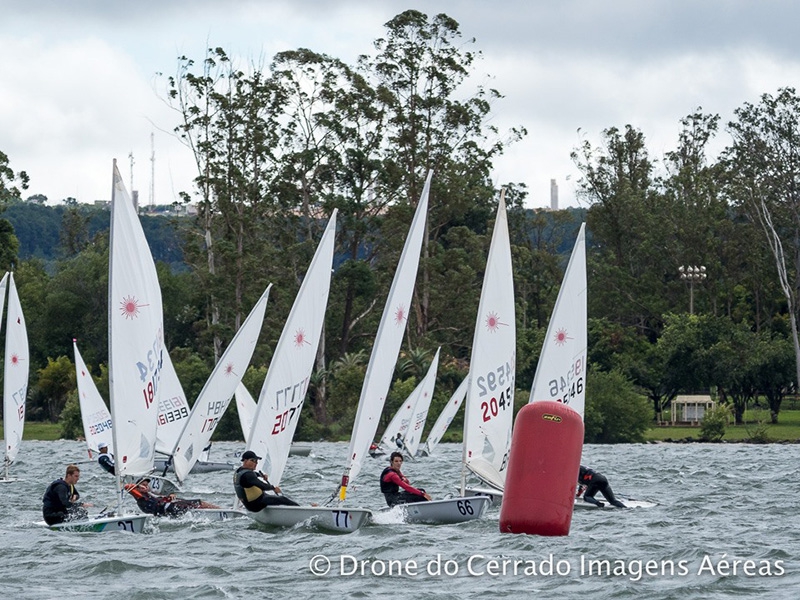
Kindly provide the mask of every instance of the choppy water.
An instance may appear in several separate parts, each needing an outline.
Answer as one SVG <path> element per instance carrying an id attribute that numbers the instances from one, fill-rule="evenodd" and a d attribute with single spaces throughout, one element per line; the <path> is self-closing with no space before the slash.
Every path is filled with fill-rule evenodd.
<path id="1" fill-rule="evenodd" d="M 499 533 L 497 508 L 481 521 L 451 526 L 393 524 L 369 525 L 350 535 L 329 535 L 307 528 L 266 531 L 245 518 L 221 523 L 194 521 L 159 521 L 145 535 L 53 532 L 41 526 L 40 498 L 48 482 L 63 475 L 65 464 L 86 459 L 84 446 L 77 442 L 25 442 L 11 474 L 23 480 L 0 485 L 0 590 L 5 598 L 42 599 L 71 597 L 148 599 L 278 597 L 293 598 L 368 598 L 392 595 L 432 598 L 575 598 L 588 595 L 594 599 L 655 598 L 796 598 L 800 584 L 800 537 L 797 526 L 800 445 L 626 445 L 585 447 L 583 462 L 607 474 L 617 494 L 658 502 L 655 508 L 574 512 L 570 535 L 561 539 Z M 317 442 L 310 457 L 291 457 L 282 488 L 300 502 L 321 501 L 333 492 L 341 473 L 347 445 Z M 439 497 L 452 493 L 460 475 L 460 445 L 442 445 L 436 456 L 404 464 L 412 482 Z M 233 497 L 229 472 L 192 475 L 182 494 L 228 505 Z M 94 464 L 84 464 L 79 488 L 84 500 L 94 502 L 97 511 L 113 499 L 113 480 Z M 370 459 L 359 477 L 353 504 L 376 509 L 384 507 L 376 482 L 385 461 Z M 218 443 L 211 458 L 232 460 L 242 444 Z M 316 567 L 332 564 L 327 575 L 313 575 L 310 564 Z"/>

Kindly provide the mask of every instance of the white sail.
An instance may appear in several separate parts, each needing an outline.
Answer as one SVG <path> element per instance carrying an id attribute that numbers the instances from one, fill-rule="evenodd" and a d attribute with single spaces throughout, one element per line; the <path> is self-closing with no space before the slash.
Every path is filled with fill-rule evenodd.
<path id="1" fill-rule="evenodd" d="M 217 363 L 195 402 L 179 438 L 171 454 L 175 473 L 179 481 L 184 480 L 209 442 L 216 426 L 227 408 L 239 383 L 251 360 L 263 323 L 268 299 L 272 284 L 270 284 L 259 299 Z"/>
<path id="2" fill-rule="evenodd" d="M 252 396 L 241 381 L 235 392 L 235 397 L 240 424 L 246 444 L 247 444 L 255 416 L 256 408 L 256 403 Z"/>
<path id="3" fill-rule="evenodd" d="M 113 447 L 112 422 L 111 415 L 78 349 L 76 340 L 73 340 L 76 376 L 80 408 L 85 440 L 90 454 L 98 452 L 98 447 L 101 442 L 105 443 L 109 448 Z"/>
<path id="4" fill-rule="evenodd" d="M 587 330 L 587 287 L 585 241 L 585 224 L 582 224 L 579 231 L 550 320 L 535 374 L 529 402 L 548 400 L 561 402 L 571 407 L 583 417 L 585 407 L 587 352 L 588 337 Z"/>
<path id="5" fill-rule="evenodd" d="M 406 451 L 411 457 L 415 456 L 419 448 L 422 435 L 433 395 L 435 386 L 440 354 L 440 348 L 439 348 L 425 376 L 415 392 L 417 395 L 409 427 L 407 432 L 404 436 L 404 443 Z"/>
<path id="6" fill-rule="evenodd" d="M 503 489 L 511 438 L 514 403 L 515 361 L 516 336 L 515 327 L 515 308 L 512 265 L 505 202 L 501 194 L 485 272 L 473 342 L 468 392 L 465 409 L 463 464 L 470 470 L 495 487 Z"/>
<path id="7" fill-rule="evenodd" d="M 419 396 L 424 381 L 419 383 L 398 409 L 392 419 L 387 426 L 381 439 L 381 444 L 387 452 L 402 451 L 404 447 L 404 442 L 414 412 L 415 404 Z M 403 445 L 398 445 L 396 440 L 398 435 L 402 437 Z"/>
<path id="8" fill-rule="evenodd" d="M 429 432 L 425 445 L 422 451 L 426 454 L 430 455 L 438 444 L 444 434 L 452 421 L 466 396 L 469 383 L 469 375 L 461 383 L 453 394 L 450 399 L 441 412 L 439 416 Z"/>
<path id="9" fill-rule="evenodd" d="M 24 424 L 29 371 L 29 351 L 25 320 L 12 273 L 10 272 L 8 282 L 8 304 L 5 354 L 3 418 L 5 445 L 5 457 L 6 467 L 16 459 L 22 439 Z"/>
<path id="10" fill-rule="evenodd" d="M 258 399 L 251 429 L 247 438 L 247 448 L 263 458 L 257 467 L 269 476 L 271 484 L 279 486 L 284 471 L 314 365 L 323 328 L 330 287 L 335 239 L 337 211 L 334 210 L 301 285 L 278 342 Z"/>
<path id="11" fill-rule="evenodd" d="M 161 292 L 154 263 L 138 217 L 114 161 L 112 187 L 109 274 L 109 375 L 111 411 L 113 423 L 113 449 L 118 477 L 144 475 L 152 469 L 154 456 L 164 344 Z"/>
<path id="12" fill-rule="evenodd" d="M 357 477 L 376 432 L 389 388 L 405 330 L 417 273 L 425 227 L 432 172 L 429 172 L 408 233 L 377 332 L 362 388 L 348 453 L 348 465 L 342 477 L 338 498 L 343 501 L 346 497 L 347 488 Z"/>
<path id="13" fill-rule="evenodd" d="M 161 396 L 159 404 L 157 418 L 158 424 L 156 442 L 156 451 L 165 454 L 169 454 L 173 451 L 189 417 L 190 409 L 189 404 L 170 357 L 169 352 L 165 349 L 163 355 L 163 362 L 161 374 Z"/>

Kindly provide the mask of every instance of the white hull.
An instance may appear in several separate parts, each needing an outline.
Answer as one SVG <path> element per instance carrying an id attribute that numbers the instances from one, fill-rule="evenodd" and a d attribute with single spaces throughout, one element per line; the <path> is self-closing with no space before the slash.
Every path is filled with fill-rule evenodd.
<path id="1" fill-rule="evenodd" d="M 217 471 L 232 471 L 238 466 L 233 463 L 221 462 L 213 462 L 197 461 L 193 466 L 190 472 L 193 473 L 205 473 Z M 154 468 L 156 472 L 163 473 L 166 462 L 165 460 L 156 460 L 154 463 Z M 171 464 L 167 471 L 169 473 L 174 471 Z"/>
<path id="2" fill-rule="evenodd" d="M 84 532 L 121 532 L 142 533 L 148 516 L 146 515 L 135 514 L 110 517 L 104 517 L 73 521 L 52 525 L 48 525 L 42 521 L 41 523 L 52 530 L 57 531 Z"/>
<path id="3" fill-rule="evenodd" d="M 574 509 L 592 509 L 596 510 L 601 509 L 617 509 L 603 498 L 601 497 L 597 499 L 604 504 L 603 508 L 586 501 L 581 498 L 576 498 L 574 504 Z M 638 500 L 634 500 L 622 498 L 617 498 L 628 508 L 650 508 L 655 506 L 658 504 L 651 502 Z"/>
<path id="4" fill-rule="evenodd" d="M 283 506 L 269 506 L 256 513 L 248 512 L 248 516 L 260 524 L 284 527 L 291 527 L 304 523 L 337 533 L 349 533 L 355 531 L 369 521 L 372 513 L 368 509 L 352 508 L 305 507 Z"/>
<path id="5" fill-rule="evenodd" d="M 482 518 L 492 501 L 486 496 L 473 496 L 412 503 L 400 505 L 386 510 L 391 511 L 403 510 L 404 520 L 408 523 L 451 524 L 460 523 Z"/>
<path id="6" fill-rule="evenodd" d="M 195 517 L 206 519 L 210 521 L 226 521 L 232 519 L 247 517 L 247 511 L 236 509 L 208 508 L 197 508 L 189 510 L 189 514 Z"/>
<path id="7" fill-rule="evenodd" d="M 307 456 L 311 453 L 312 445 L 310 442 L 293 442 L 290 447 L 289 456 Z"/>
<path id="8" fill-rule="evenodd" d="M 10 483 L 14 482 L 21 481 L 21 479 L 15 478 L 0 478 L 0 483 Z"/>
<path id="9" fill-rule="evenodd" d="M 500 506 L 503 498 L 503 492 L 494 488 L 488 487 L 483 488 L 475 487 L 467 487 L 465 490 L 465 497 L 486 496 L 490 498 L 492 506 Z"/>

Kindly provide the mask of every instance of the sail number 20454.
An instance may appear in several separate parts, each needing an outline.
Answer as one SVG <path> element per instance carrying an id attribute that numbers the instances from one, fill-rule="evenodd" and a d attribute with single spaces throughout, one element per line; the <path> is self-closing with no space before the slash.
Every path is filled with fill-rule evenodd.
<path id="1" fill-rule="evenodd" d="M 477 376 L 476 381 L 479 397 L 489 397 L 482 400 L 480 405 L 483 421 L 487 422 L 507 410 L 513 410 L 513 387 L 514 371 L 509 362 L 496 368 L 483 375 Z"/>

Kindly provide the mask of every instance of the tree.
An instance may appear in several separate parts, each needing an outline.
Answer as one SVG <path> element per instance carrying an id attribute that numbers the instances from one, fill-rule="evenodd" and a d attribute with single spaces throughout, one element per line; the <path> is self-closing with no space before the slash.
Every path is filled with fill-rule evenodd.
<path id="1" fill-rule="evenodd" d="M 14 199 L 18 200 L 22 198 L 20 188 L 24 190 L 28 188 L 29 181 L 29 177 L 25 171 L 14 172 L 9 165 L 9 159 L 7 155 L 0 150 L 0 211 L 9 201 Z"/>
<path id="2" fill-rule="evenodd" d="M 603 131 L 603 147 L 594 148 L 588 141 L 570 154 L 582 174 L 578 189 L 579 195 L 591 204 L 587 217 L 587 228 L 592 234 L 596 248 L 586 256 L 589 280 L 604 283 L 602 288 L 596 285 L 589 295 L 589 313 L 603 315 L 621 324 L 633 326 L 654 340 L 661 326 L 661 315 L 667 308 L 663 294 L 659 294 L 665 270 L 663 249 L 656 242 L 662 212 L 652 179 L 654 165 L 648 155 L 643 134 L 628 124 L 623 132 L 614 127 Z"/>
<path id="3" fill-rule="evenodd" d="M 585 415 L 585 442 L 590 443 L 627 443 L 644 441 L 644 435 L 651 424 L 651 414 L 646 398 L 637 392 L 633 383 L 618 371 L 606 372 L 590 370 L 587 382 L 587 399 Z"/>
<path id="4" fill-rule="evenodd" d="M 800 162 L 800 98 L 793 87 L 779 89 L 776 96 L 764 93 L 759 104 L 746 103 L 735 111 L 736 120 L 728 124 L 734 143 L 723 153 L 728 175 L 727 192 L 732 201 L 738 204 L 753 222 L 760 225 L 773 256 L 782 291 L 786 300 L 795 355 L 795 382 L 800 382 L 800 343 L 797 320 L 800 285 Z"/>

